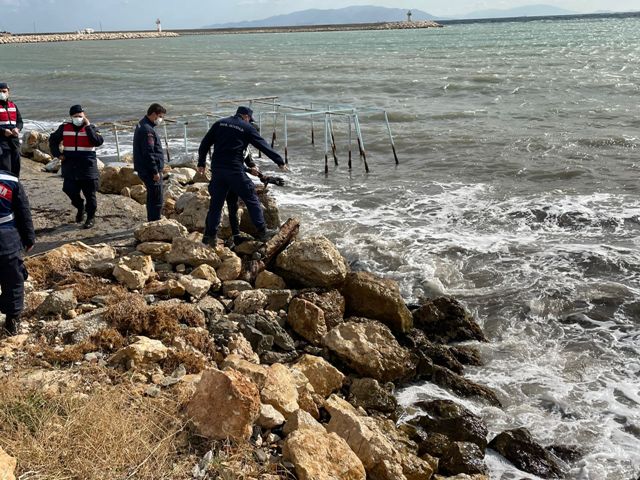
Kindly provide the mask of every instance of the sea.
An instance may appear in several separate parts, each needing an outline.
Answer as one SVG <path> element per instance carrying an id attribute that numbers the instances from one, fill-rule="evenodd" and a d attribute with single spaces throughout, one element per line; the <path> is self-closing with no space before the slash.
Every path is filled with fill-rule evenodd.
<path id="1" fill-rule="evenodd" d="M 457 397 L 427 382 L 397 391 L 399 400 L 408 410 L 419 399 L 453 398 L 484 418 L 492 435 L 511 428 L 525 427 L 544 445 L 573 445 L 582 453 L 565 478 L 584 480 L 634 480 L 640 473 L 640 18 L 616 18 L 453 25 L 441 29 L 343 32 L 183 36 L 183 38 L 0 46 L 2 74 L 30 128 L 51 129 L 66 118 L 70 104 L 82 103 L 93 123 L 121 123 L 117 146 L 111 124 L 102 127 L 107 141 L 98 154 L 108 162 L 131 151 L 131 122 L 141 118 L 151 102 L 160 102 L 168 108 L 168 141 L 173 162 L 194 154 L 209 122 L 251 99 L 275 96 L 277 104 L 317 111 L 315 116 L 281 105 L 274 117 L 271 100 L 252 102 L 266 139 L 276 134 L 276 149 L 285 151 L 284 113 L 288 113 L 286 139 L 290 170 L 285 187 L 271 187 L 285 216 L 300 217 L 306 235 L 325 235 L 337 244 L 354 269 L 367 269 L 398 281 L 407 302 L 419 302 L 433 295 L 455 295 L 473 312 L 491 341 L 479 346 L 485 365 L 466 369 L 468 377 L 495 390 L 504 404 L 503 409 Z M 352 169 L 348 167 L 349 133 L 349 108 L 358 111 L 369 170 L 367 174 L 352 133 Z M 490 451 L 486 459 L 493 479 L 533 479 Z M 325 174 L 325 112 L 330 110 L 336 146 L 337 166 L 330 151 Z M 386 110 L 399 159 L 396 166 L 385 121 Z M 262 170 L 276 173 L 275 165 L 263 158 Z"/>

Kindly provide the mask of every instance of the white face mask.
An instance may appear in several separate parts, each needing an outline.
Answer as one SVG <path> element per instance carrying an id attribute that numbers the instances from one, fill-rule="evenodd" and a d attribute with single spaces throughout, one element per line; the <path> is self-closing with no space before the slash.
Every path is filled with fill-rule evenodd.
<path id="1" fill-rule="evenodd" d="M 158 125 L 163 124 L 161 123 L 165 120 L 161 117 L 158 117 L 156 120 L 155 124 Z"/>
<path id="2" fill-rule="evenodd" d="M 82 117 L 73 117 L 71 118 L 73 125 L 74 125 L 78 127 L 82 125 L 84 122 L 84 118 Z"/>
<path id="3" fill-rule="evenodd" d="M 8 98 L 8 93 L 1 92 L 0 95 L 0 101 L 6 101 Z"/>

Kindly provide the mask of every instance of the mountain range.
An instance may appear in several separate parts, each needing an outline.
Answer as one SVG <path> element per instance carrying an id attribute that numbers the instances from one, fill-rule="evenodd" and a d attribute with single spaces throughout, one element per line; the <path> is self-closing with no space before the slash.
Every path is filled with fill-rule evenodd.
<path id="1" fill-rule="evenodd" d="M 407 19 L 407 9 L 381 7 L 375 6 L 351 6 L 338 9 L 310 9 L 266 18 L 261 20 L 247 21 L 208 25 L 203 28 L 241 28 L 264 27 L 302 26 L 314 25 L 372 23 L 402 21 Z M 438 17 L 420 10 L 412 9 L 412 20 L 417 21 L 427 20 L 497 18 L 537 16 L 571 15 L 577 13 L 549 5 L 532 5 L 503 10 L 481 10 L 468 13 L 464 15 L 444 17 Z"/>

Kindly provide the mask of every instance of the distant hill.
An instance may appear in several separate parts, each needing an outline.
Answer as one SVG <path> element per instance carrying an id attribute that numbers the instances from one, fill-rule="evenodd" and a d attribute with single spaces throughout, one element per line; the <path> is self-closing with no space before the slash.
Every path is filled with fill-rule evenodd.
<path id="1" fill-rule="evenodd" d="M 311 9 L 288 14 L 275 16 L 260 20 L 209 25 L 203 28 L 241 28 L 264 27 L 296 26 L 342 24 L 391 22 L 406 20 L 408 9 L 391 8 L 372 6 L 353 6 L 339 9 Z M 433 20 L 435 17 L 423 11 L 412 9 L 412 19 L 416 21 Z"/>
<path id="2" fill-rule="evenodd" d="M 466 14 L 448 18 L 470 19 L 493 18 L 528 17 L 545 16 L 570 15 L 574 15 L 578 13 L 549 5 L 529 5 L 505 10 L 495 9 L 473 11 Z"/>

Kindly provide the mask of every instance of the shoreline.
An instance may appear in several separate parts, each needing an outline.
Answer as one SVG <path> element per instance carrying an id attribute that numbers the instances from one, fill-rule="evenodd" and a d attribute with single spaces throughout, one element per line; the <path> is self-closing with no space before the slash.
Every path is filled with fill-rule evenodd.
<path id="1" fill-rule="evenodd" d="M 179 37 L 178 33 L 170 32 L 102 32 L 90 34 L 66 33 L 23 34 L 11 35 L 4 35 L 0 36 L 0 45 L 35 43 L 52 43 L 57 42 L 80 41 L 115 40 L 145 39 L 154 38 L 172 38 Z"/>

